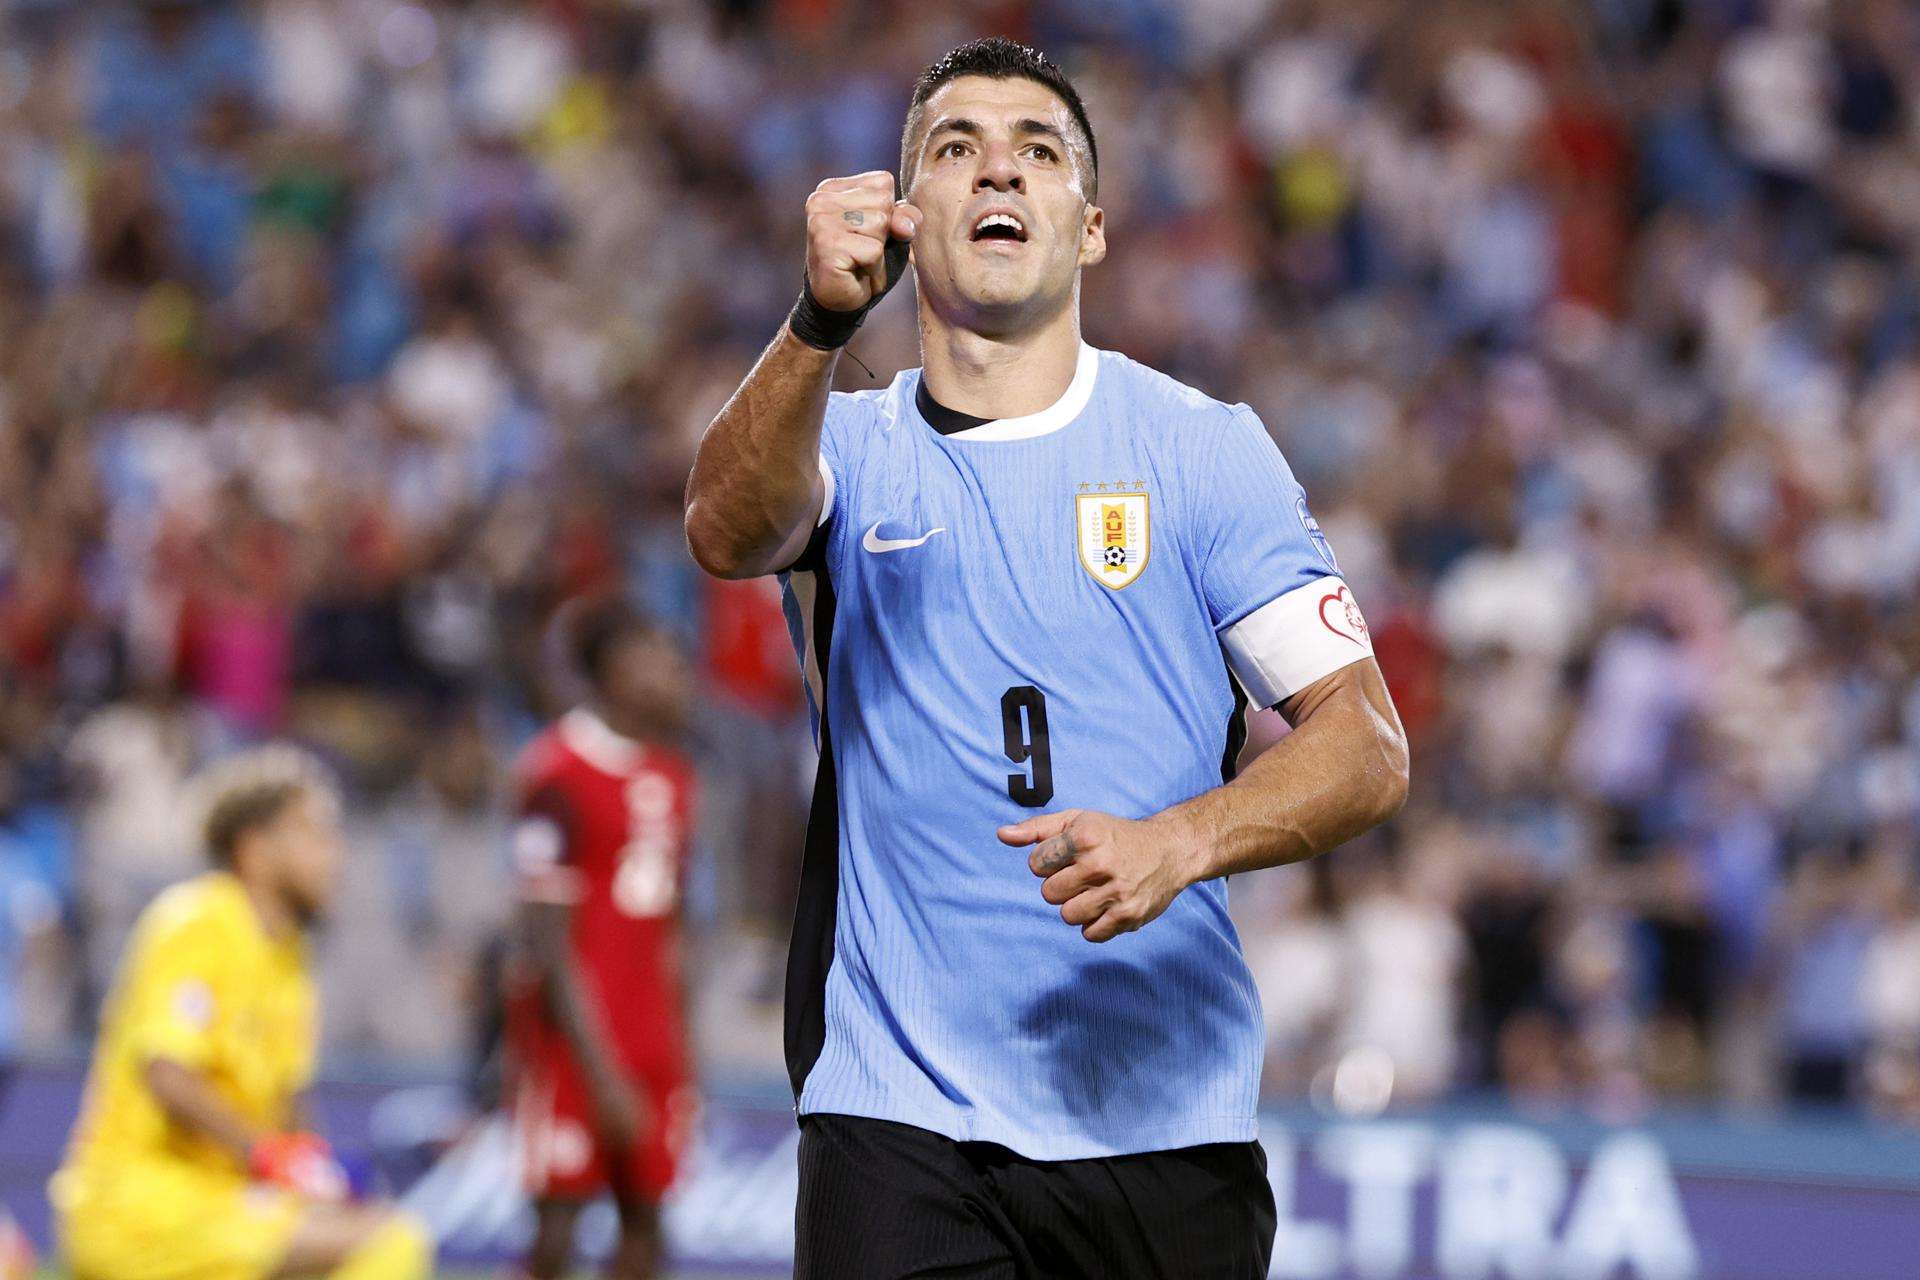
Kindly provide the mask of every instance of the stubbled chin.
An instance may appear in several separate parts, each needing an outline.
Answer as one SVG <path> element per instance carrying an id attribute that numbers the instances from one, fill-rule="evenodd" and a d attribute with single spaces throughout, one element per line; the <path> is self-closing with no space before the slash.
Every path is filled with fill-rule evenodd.
<path id="1" fill-rule="evenodd" d="M 1001 290 L 1013 287 L 1037 285 L 1039 273 L 1033 269 L 1033 264 L 1022 260 L 987 258 L 966 264 L 959 276 L 962 284 L 972 283 Z"/>
<path id="2" fill-rule="evenodd" d="M 1002 282 L 1016 279 L 1036 282 L 1041 274 L 1041 263 L 1038 255 L 1030 252 L 976 252 L 968 256 L 961 265 L 962 277 L 971 276 L 976 279 Z"/>
<path id="3" fill-rule="evenodd" d="M 975 282 L 972 288 L 963 288 L 963 299 L 974 307 L 999 310 L 1023 307 L 1039 296 L 1039 290 L 1033 281 L 1002 278 Z"/>

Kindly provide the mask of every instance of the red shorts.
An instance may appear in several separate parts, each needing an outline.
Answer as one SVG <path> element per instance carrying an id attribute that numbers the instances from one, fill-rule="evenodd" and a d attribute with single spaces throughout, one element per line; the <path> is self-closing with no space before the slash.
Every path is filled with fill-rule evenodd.
<path id="1" fill-rule="evenodd" d="M 590 1199 L 609 1189 L 657 1202 L 672 1182 L 697 1118 L 697 1092 L 684 1070 L 628 1066 L 627 1078 L 641 1103 L 644 1132 L 622 1168 L 612 1168 L 595 1131 L 592 1102 L 584 1077 L 560 1033 L 525 1004 L 512 1010 L 513 1091 L 514 1124 L 526 1188 L 534 1198 Z"/>

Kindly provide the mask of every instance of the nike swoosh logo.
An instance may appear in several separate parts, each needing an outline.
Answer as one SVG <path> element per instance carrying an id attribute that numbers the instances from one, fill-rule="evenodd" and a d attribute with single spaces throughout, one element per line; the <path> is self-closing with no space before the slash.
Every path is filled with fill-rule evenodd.
<path id="1" fill-rule="evenodd" d="M 946 531 L 944 527 L 935 528 L 917 538 L 907 539 L 882 539 L 876 535 L 881 522 L 877 522 L 865 532 L 861 544 L 864 550 L 871 553 L 882 553 L 921 546 L 937 533 Z"/>

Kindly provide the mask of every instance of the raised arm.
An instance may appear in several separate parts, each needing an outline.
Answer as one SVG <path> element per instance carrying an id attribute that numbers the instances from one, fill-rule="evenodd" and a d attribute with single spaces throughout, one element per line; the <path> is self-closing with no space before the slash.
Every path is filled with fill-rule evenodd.
<path id="1" fill-rule="evenodd" d="M 802 296 L 787 322 L 703 435 L 686 489 L 686 537 L 697 563 L 716 576 L 741 579 L 787 568 L 804 549 L 828 497 L 818 462 L 820 436 L 838 353 L 866 313 L 904 274 L 906 251 L 921 216 L 913 206 L 896 201 L 893 175 L 879 171 L 823 182 L 807 200 L 807 258 Z"/>

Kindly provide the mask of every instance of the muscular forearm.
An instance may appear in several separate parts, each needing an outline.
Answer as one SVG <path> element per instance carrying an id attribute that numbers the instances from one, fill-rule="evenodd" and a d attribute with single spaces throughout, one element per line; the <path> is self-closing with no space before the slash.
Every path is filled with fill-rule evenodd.
<path id="1" fill-rule="evenodd" d="M 1236 872 L 1300 860 L 1330 849 L 1392 815 L 1404 801 L 1409 773 L 1404 734 L 1376 664 L 1368 657 L 1317 681 L 1281 705 L 1296 731 L 1232 782 L 1140 821 L 1078 808 L 1043 815 L 1000 828 L 998 838 L 1015 847 L 1035 846 L 1028 859 L 1032 873 L 1043 879 L 1042 897 L 1091 942 L 1104 942 L 1154 921 L 1192 883 Z"/>
<path id="2" fill-rule="evenodd" d="M 697 453 L 686 493 L 686 535 L 695 559 L 709 572 L 722 577 L 751 577 L 777 569 L 801 549 L 823 497 L 817 462 L 821 429 L 838 351 L 820 351 L 801 342 L 784 325 L 738 390 L 707 429 Z"/>
<path id="3" fill-rule="evenodd" d="M 838 351 L 865 314 L 901 278 L 921 214 L 914 206 L 897 199 L 893 174 L 875 171 L 823 182 L 806 201 L 807 253 L 802 297 L 789 320 L 703 437 L 687 487 L 686 535 L 695 560 L 709 572 L 722 577 L 753 577 L 787 567 L 804 549 L 826 498 L 816 459 Z"/>
<path id="4" fill-rule="evenodd" d="M 1191 879 L 1200 880 L 1304 860 L 1334 848 L 1392 816 L 1403 804 L 1408 786 L 1408 762 L 1404 731 L 1373 663 L 1369 660 L 1311 704 L 1287 708 L 1296 730 L 1259 757 L 1232 782 L 1165 811 L 1154 820 L 1172 825 L 1195 861 Z"/>
<path id="5" fill-rule="evenodd" d="M 165 1058 L 155 1058 L 148 1063 L 144 1073 L 146 1084 L 169 1119 L 185 1130 L 213 1141 L 230 1151 L 243 1164 L 247 1162 L 256 1142 L 263 1135 L 225 1104 L 201 1075 L 189 1067 Z"/>

